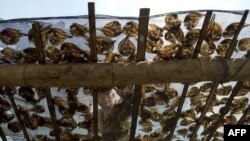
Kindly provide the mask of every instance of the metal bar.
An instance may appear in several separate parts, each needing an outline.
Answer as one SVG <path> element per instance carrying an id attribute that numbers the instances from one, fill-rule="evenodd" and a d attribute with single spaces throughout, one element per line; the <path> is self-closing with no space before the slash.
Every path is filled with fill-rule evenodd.
<path id="1" fill-rule="evenodd" d="M 45 63 L 45 59 L 44 50 L 45 46 L 42 41 L 40 25 L 38 22 L 36 22 L 32 24 L 32 28 L 34 33 L 34 43 L 36 47 L 37 50 L 38 60 L 40 64 L 44 64 Z M 52 98 L 50 88 L 46 87 L 47 88 L 43 88 L 46 94 L 46 98 L 50 115 L 52 120 L 53 132 L 54 130 L 56 140 L 59 141 L 61 141 L 60 132 L 58 127 L 56 115 L 54 105 L 52 101 Z"/>
<path id="2" fill-rule="evenodd" d="M 190 139 L 191 141 L 195 140 L 196 135 L 200 127 L 201 123 L 203 120 L 208 110 L 210 105 L 211 105 L 211 103 L 215 96 L 215 93 L 219 85 L 219 84 L 218 80 L 217 82 L 214 82 L 209 95 L 207 99 L 206 103 L 202 112 L 199 118 L 194 130 Z M 246 18 L 248 14 L 248 10 L 246 10 L 241 20 L 238 28 L 234 35 L 229 47 L 228 51 L 226 53 L 224 58 L 228 59 L 232 57 L 231 56 L 236 47 L 237 43 L 237 38 L 241 30 L 242 29 L 245 22 Z"/>
<path id="3" fill-rule="evenodd" d="M 231 107 L 232 102 L 238 91 L 242 86 L 243 85 L 243 81 L 238 81 L 233 89 L 231 94 L 228 100 L 227 101 L 226 106 L 225 104 L 224 108 L 220 114 L 220 116 L 215 125 L 212 129 L 212 131 L 211 131 L 206 139 L 206 141 L 209 141 L 212 137 L 216 131 L 217 129 L 221 124 L 222 123 L 225 116 L 228 112 L 230 109 L 230 105 Z"/>
<path id="4" fill-rule="evenodd" d="M 4 130 L 3 132 L 1 125 L 0 127 L 0 135 L 2 139 L 2 141 L 7 141 L 7 139 L 4 133 Z"/>
<path id="5" fill-rule="evenodd" d="M 89 33 L 90 37 L 89 38 L 90 42 L 89 47 L 90 45 L 91 58 L 91 62 L 93 63 L 97 63 L 97 56 L 96 39 L 96 29 L 95 12 L 95 3 L 93 2 L 89 2 L 88 5 L 89 24 Z M 98 139 L 98 90 L 96 89 L 94 89 L 92 95 L 93 93 L 93 122 L 94 140 L 97 141 Z"/>
<path id="6" fill-rule="evenodd" d="M 248 115 L 250 111 L 250 104 L 245 111 L 242 116 L 237 123 L 239 125 L 244 124 L 244 122 Z"/>
<path id="7" fill-rule="evenodd" d="M 145 59 L 146 43 L 147 39 L 148 25 L 149 21 L 149 17 L 150 9 L 148 8 L 144 8 L 140 9 L 140 10 L 138 34 L 137 54 L 137 61 L 144 61 Z M 132 117 L 131 124 L 130 137 L 129 141 L 134 141 L 137 125 L 138 116 L 139 112 L 140 103 L 141 103 L 142 90 L 142 86 L 140 85 L 135 85 L 134 96 L 133 100 Z"/>
<path id="8" fill-rule="evenodd" d="M 213 12 L 210 10 L 208 11 L 207 11 L 203 24 L 202 28 L 199 35 L 199 38 L 196 45 L 192 58 L 194 59 L 198 58 L 198 57 L 202 43 L 205 37 L 205 34 L 207 31 L 208 26 Z M 170 133 L 166 138 L 166 140 L 167 140 L 171 141 L 174 134 L 177 123 L 180 117 L 185 100 L 187 93 L 187 92 L 189 88 L 189 83 L 185 83 L 184 86 L 178 108 L 177 109 L 176 117 L 171 128 Z"/>
<path id="9" fill-rule="evenodd" d="M 24 136 L 25 137 L 27 141 L 31 141 L 26 129 L 26 128 L 20 114 L 14 99 L 13 96 L 14 95 L 12 91 L 11 93 L 11 90 L 8 86 L 6 89 L 6 92 L 8 96 L 14 111 L 18 121 L 20 125 L 22 130 L 23 130 Z"/>

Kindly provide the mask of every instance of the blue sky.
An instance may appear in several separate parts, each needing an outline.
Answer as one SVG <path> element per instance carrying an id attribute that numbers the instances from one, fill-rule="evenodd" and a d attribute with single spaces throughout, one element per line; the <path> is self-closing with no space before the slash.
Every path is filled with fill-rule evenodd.
<path id="1" fill-rule="evenodd" d="M 97 14 L 103 14 L 119 16 L 139 16 L 139 8 L 151 8 L 150 15 L 164 13 L 168 12 L 188 10 L 207 9 L 212 9 L 235 10 L 241 10 L 250 9 L 250 0 L 93 0 L 90 2 L 95 2 Z M 82 15 L 87 14 L 87 3 L 91 0 L 1 0 L 0 9 L 0 18 L 7 19 L 19 18 L 30 17 L 36 17 L 59 16 L 63 16 Z"/>

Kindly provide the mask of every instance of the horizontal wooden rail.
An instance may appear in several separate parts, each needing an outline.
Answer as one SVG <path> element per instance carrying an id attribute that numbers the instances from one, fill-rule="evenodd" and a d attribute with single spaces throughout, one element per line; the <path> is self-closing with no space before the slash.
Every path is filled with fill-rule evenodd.
<path id="1" fill-rule="evenodd" d="M 110 87 L 115 86 L 148 84 L 152 83 L 175 82 L 187 82 L 212 81 L 217 81 L 221 82 L 226 81 L 242 81 L 250 79 L 250 63 L 249 59 L 217 59 L 211 60 L 203 59 L 192 59 L 188 60 L 176 60 L 157 62 L 145 62 L 122 64 L 73 64 L 30 64 L 16 65 L 4 64 L 0 65 L 0 85 L 7 86 L 22 86 L 45 87 L 51 87 L 55 86 L 60 87 L 79 87 L 83 86 L 92 88 L 97 87 Z"/>

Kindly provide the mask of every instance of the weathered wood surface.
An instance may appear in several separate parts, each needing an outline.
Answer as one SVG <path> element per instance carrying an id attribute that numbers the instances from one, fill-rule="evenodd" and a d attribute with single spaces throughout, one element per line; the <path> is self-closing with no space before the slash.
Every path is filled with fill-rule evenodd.
<path id="1" fill-rule="evenodd" d="M 250 79 L 250 63 L 249 59 L 216 59 L 212 60 L 204 59 L 191 59 L 189 60 L 176 60 L 157 62 L 145 62 L 122 64 L 46 64 L 32 64 L 14 65 L 6 64 L 0 65 L 0 85 L 11 86 L 22 86 L 45 87 L 51 87 L 55 86 L 60 87 L 93 87 L 107 87 L 138 84 L 162 83 L 167 82 L 188 82 L 211 81 L 242 81 Z"/>

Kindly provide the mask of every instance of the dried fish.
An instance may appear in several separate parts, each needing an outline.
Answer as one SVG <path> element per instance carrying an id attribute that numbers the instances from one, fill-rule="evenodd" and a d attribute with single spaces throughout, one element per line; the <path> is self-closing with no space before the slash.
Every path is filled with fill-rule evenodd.
<path id="1" fill-rule="evenodd" d="M 65 100 L 62 98 L 58 96 L 54 96 L 52 100 L 53 100 L 53 103 L 59 106 L 66 108 L 68 108 L 68 106 Z"/>
<path id="2" fill-rule="evenodd" d="M 156 41 L 160 40 L 163 35 L 163 29 L 158 26 L 155 24 L 149 24 L 150 29 L 149 29 L 148 33 L 147 38 L 149 38 L 149 40 Z"/>
<path id="3" fill-rule="evenodd" d="M 183 136 L 185 138 L 188 134 L 188 129 L 184 128 L 182 129 L 177 130 L 177 134 Z"/>
<path id="4" fill-rule="evenodd" d="M 236 96 L 243 96 L 247 95 L 247 94 L 249 90 L 245 88 L 244 89 L 244 85 L 242 89 L 241 87 L 237 92 Z"/>
<path id="5" fill-rule="evenodd" d="M 203 44 L 200 50 L 200 54 L 205 57 L 209 57 L 211 55 L 215 52 L 216 46 L 214 43 L 208 43 L 210 44 L 206 43 L 204 44 Z"/>
<path id="6" fill-rule="evenodd" d="M 153 97 L 145 97 L 147 98 L 143 98 L 142 103 L 142 104 L 146 106 L 151 107 L 156 105 L 156 103 Z"/>
<path id="7" fill-rule="evenodd" d="M 192 47 L 197 41 L 199 37 L 200 31 L 200 29 L 193 29 L 189 31 L 188 31 L 185 36 L 184 39 L 184 46 L 188 47 Z"/>
<path id="8" fill-rule="evenodd" d="M 71 35 L 75 36 L 76 37 L 82 37 L 88 32 L 89 32 L 87 27 L 86 27 L 83 25 L 77 23 L 73 23 L 70 27 L 70 31 Z"/>
<path id="9" fill-rule="evenodd" d="M 139 115 L 140 117 L 145 120 L 148 119 L 150 119 L 152 116 L 152 112 L 150 110 L 146 109 L 144 105 L 142 105 L 140 106 Z"/>
<path id="10" fill-rule="evenodd" d="M 187 97 L 191 97 L 199 94 L 200 93 L 200 89 L 197 87 L 194 86 L 190 88 L 187 93 Z"/>
<path id="11" fill-rule="evenodd" d="M 193 11 L 189 13 L 185 16 L 184 21 L 184 27 L 185 25 L 186 29 L 191 30 L 196 26 L 197 26 L 202 16 L 203 16 L 205 15 L 200 13 Z"/>
<path id="12" fill-rule="evenodd" d="M 61 29 L 57 28 L 50 28 L 49 32 L 48 33 L 49 40 L 52 45 L 56 46 L 64 42 L 66 38 L 73 38 L 69 35 L 67 35 L 65 31 Z"/>
<path id="13" fill-rule="evenodd" d="M 23 51 L 24 63 L 36 63 L 38 61 L 37 50 L 38 49 L 31 47 L 27 47 L 29 48 L 25 48 Z"/>
<path id="14" fill-rule="evenodd" d="M 116 37 L 122 33 L 123 32 L 122 29 L 121 24 L 117 21 L 112 21 L 108 23 L 102 28 L 101 29 L 101 30 L 106 36 L 111 37 Z"/>
<path id="15" fill-rule="evenodd" d="M 224 57 L 225 55 L 228 50 L 232 40 L 230 39 L 225 39 L 223 40 L 219 43 L 217 48 L 216 49 L 217 54 L 221 57 Z"/>
<path id="16" fill-rule="evenodd" d="M 124 56 L 128 56 L 134 54 L 135 52 L 136 47 L 135 47 L 134 43 L 129 40 L 129 36 L 128 36 L 120 42 L 118 46 L 118 50 L 120 54 Z"/>
<path id="17" fill-rule="evenodd" d="M 31 87 L 20 87 L 18 90 L 18 94 L 28 102 L 31 103 L 36 103 L 36 99 L 34 98 L 35 94 L 35 93 Z"/>
<path id="18" fill-rule="evenodd" d="M 0 96 L 0 112 L 3 112 L 11 109 L 11 104 L 9 103 L 10 102 Z"/>
<path id="19" fill-rule="evenodd" d="M 49 40 L 48 32 L 50 31 L 51 27 L 51 25 L 47 25 L 49 26 L 40 26 L 40 30 L 41 34 L 40 32 L 41 36 L 43 45 L 46 46 Z M 33 28 L 31 28 L 28 33 L 28 38 L 30 42 L 34 43 L 35 42 L 34 39 L 34 32 Z"/>
<path id="20" fill-rule="evenodd" d="M 237 119 L 236 118 L 234 115 L 227 115 L 229 116 L 225 116 L 224 119 L 224 125 L 232 125 L 237 123 Z"/>
<path id="21" fill-rule="evenodd" d="M 15 114 L 10 111 L 3 111 L 5 112 L 0 111 L 0 115 L 1 119 L 0 117 L 0 123 L 7 123 L 14 119 L 15 118 Z"/>
<path id="22" fill-rule="evenodd" d="M 7 29 L 3 29 L 0 33 L 0 40 L 4 43 L 8 45 L 12 45 L 18 43 L 20 39 L 22 34 L 21 34 L 20 30 L 18 30 L 11 28 L 5 28 Z"/>
<path id="23" fill-rule="evenodd" d="M 239 22 L 236 22 L 229 24 L 226 28 L 223 33 L 223 37 L 225 38 L 229 38 L 233 36 L 237 30 L 239 26 L 240 23 Z M 243 28 L 249 26 L 249 24 L 244 24 Z"/>
<path id="24" fill-rule="evenodd" d="M 125 63 L 125 60 L 123 56 L 119 54 L 111 52 L 110 51 L 107 55 L 106 53 L 106 56 L 104 60 L 104 63 L 121 63 L 121 64 Z"/>
<path id="25" fill-rule="evenodd" d="M 163 59 L 166 60 L 170 60 L 177 57 L 180 50 L 180 46 L 181 48 L 180 44 L 169 44 L 171 45 L 167 45 L 165 46 L 159 50 L 158 49 L 157 56 L 158 56 Z"/>
<path id="26" fill-rule="evenodd" d="M 24 123 L 26 127 L 32 130 L 35 130 L 38 126 L 42 126 L 46 123 L 45 122 L 44 118 L 43 118 L 37 114 L 33 114 L 30 116 L 28 116 L 24 118 Z"/>
<path id="27" fill-rule="evenodd" d="M 209 24 L 207 28 L 207 31 L 204 36 L 205 36 L 205 41 L 208 43 L 212 43 L 217 41 L 221 38 L 222 34 L 222 28 L 220 24 L 216 22 L 215 21 L 215 16 L 213 16 L 212 19 Z"/>
<path id="28" fill-rule="evenodd" d="M 152 41 L 154 40 L 147 39 L 146 46 L 146 52 L 151 53 L 155 53 L 160 49 L 161 49 L 163 44 L 163 40 L 161 39 L 160 39 L 156 41 Z M 130 56 L 132 56 L 131 54 Z"/>
<path id="29" fill-rule="evenodd" d="M 171 101 L 170 101 L 169 105 L 170 107 L 174 107 L 178 106 L 181 99 L 181 98 L 182 97 L 178 96 L 176 97 Z"/>
<path id="30" fill-rule="evenodd" d="M 75 120 L 71 117 L 62 117 L 58 122 L 60 123 L 58 124 L 64 127 L 72 128 L 72 129 L 76 128 L 77 124 Z"/>
<path id="31" fill-rule="evenodd" d="M 13 133 L 17 133 L 21 132 L 21 127 L 18 121 L 16 121 L 8 123 L 7 127 L 9 127 L 7 128 L 13 132 Z"/>
<path id="32" fill-rule="evenodd" d="M 61 61 L 62 57 L 62 54 L 61 50 L 54 46 L 49 46 L 46 50 L 46 54 L 52 62 L 57 63 L 60 61 Z"/>
<path id="33" fill-rule="evenodd" d="M 151 115 L 151 120 L 154 121 L 159 122 L 162 116 L 156 108 L 150 108 L 151 113 L 152 117 Z"/>
<path id="34" fill-rule="evenodd" d="M 231 91 L 232 90 L 232 86 L 230 85 L 228 86 L 224 86 L 220 88 L 217 89 L 215 94 L 220 96 L 224 96 L 228 95 Z"/>
<path id="35" fill-rule="evenodd" d="M 210 92 L 210 91 L 212 87 L 213 83 L 209 82 L 208 83 L 204 83 L 204 84 L 200 86 L 200 91 L 203 92 Z"/>
<path id="36" fill-rule="evenodd" d="M 171 31 L 175 31 L 179 29 L 181 25 L 181 20 L 179 19 L 177 14 L 169 14 L 165 16 L 165 21 L 166 25 L 164 27 L 165 30 Z"/>
<path id="37" fill-rule="evenodd" d="M 102 35 L 98 35 L 100 36 L 96 36 L 96 43 L 97 53 L 100 54 L 106 54 L 113 49 L 114 45 L 115 40 L 114 42 L 112 39 L 112 38 Z M 88 41 L 89 43 L 89 40 Z"/>
<path id="38" fill-rule="evenodd" d="M 137 23 L 133 21 L 129 21 L 131 22 L 127 22 L 123 27 L 123 33 L 129 36 L 130 37 L 134 37 L 138 36 L 138 23 Z"/>
<path id="39" fill-rule="evenodd" d="M 187 118 L 183 118 L 180 123 L 180 125 L 185 126 L 192 124 L 194 121 Z"/>
<path id="40" fill-rule="evenodd" d="M 139 123 L 141 126 L 143 128 L 138 130 L 142 130 L 142 131 L 147 133 L 152 131 L 154 129 L 152 127 L 153 125 L 150 120 L 141 119 L 139 122 Z"/>
<path id="41" fill-rule="evenodd" d="M 241 40 L 240 38 L 238 45 L 238 49 L 241 51 L 250 51 L 250 38 L 242 38 Z"/>
<path id="42" fill-rule="evenodd" d="M 22 59 L 23 56 L 21 52 L 20 51 L 16 51 L 15 49 L 9 47 L 5 47 L 1 52 L 5 58 L 10 60 L 15 61 Z"/>
<path id="43" fill-rule="evenodd" d="M 81 62 L 85 63 L 90 61 L 90 53 L 86 51 L 80 49 L 79 47 L 72 43 L 66 42 L 61 45 L 61 50 L 64 56 L 63 55 L 63 60 L 67 61 L 68 62 Z"/>
<path id="44" fill-rule="evenodd" d="M 37 113 L 44 113 L 45 112 L 45 108 L 41 105 L 34 105 L 34 106 L 31 110 Z"/>

